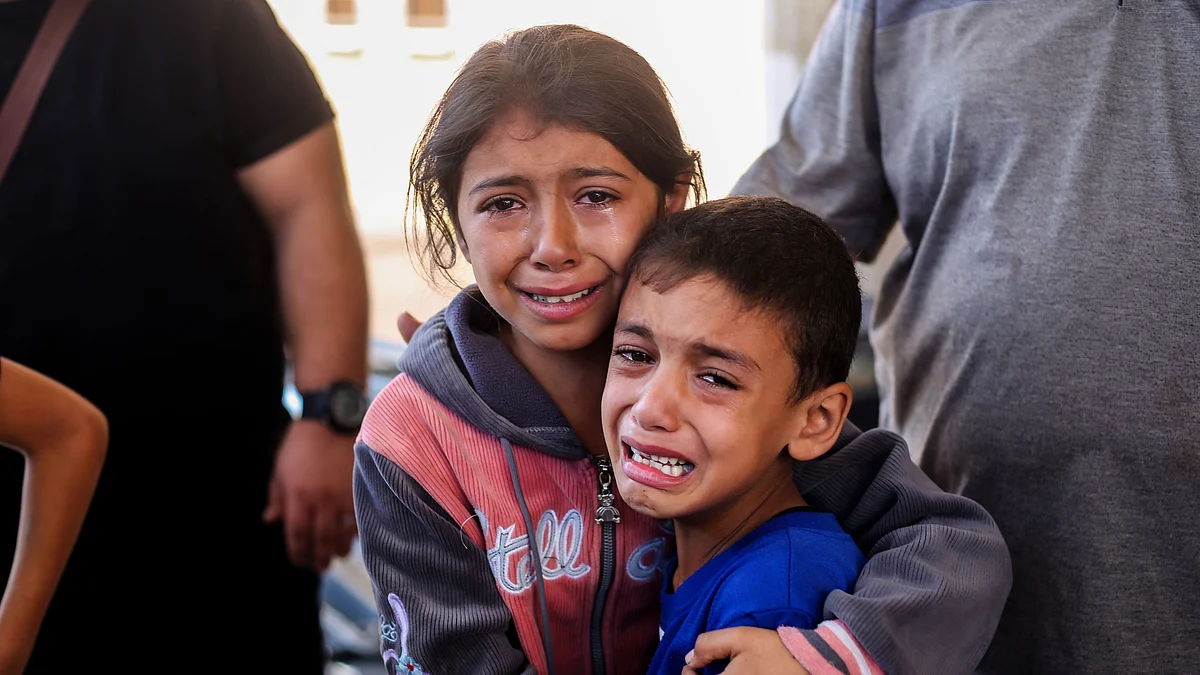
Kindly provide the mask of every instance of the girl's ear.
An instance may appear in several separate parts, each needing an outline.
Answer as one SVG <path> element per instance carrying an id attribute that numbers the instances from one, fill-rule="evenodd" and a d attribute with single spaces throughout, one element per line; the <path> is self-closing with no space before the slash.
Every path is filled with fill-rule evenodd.
<path id="1" fill-rule="evenodd" d="M 841 382 L 822 389 L 807 398 L 796 406 L 797 416 L 796 424 L 799 430 L 787 446 L 788 453 L 794 460 L 807 461 L 822 456 L 831 449 L 838 439 L 849 412 L 852 400 L 852 390 L 847 383 Z"/>
<path id="2" fill-rule="evenodd" d="M 663 215 L 669 215 L 680 211 L 684 209 L 687 203 L 687 198 L 692 189 L 691 180 L 695 177 L 691 174 L 686 173 L 677 175 L 675 185 L 671 192 L 667 193 L 664 197 L 664 210 Z"/>

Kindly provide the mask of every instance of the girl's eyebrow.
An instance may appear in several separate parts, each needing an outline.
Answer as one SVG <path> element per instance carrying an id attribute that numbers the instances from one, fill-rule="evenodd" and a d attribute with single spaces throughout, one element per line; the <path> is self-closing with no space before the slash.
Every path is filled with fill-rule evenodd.
<path id="1" fill-rule="evenodd" d="M 473 195 L 478 192 L 497 187 L 507 187 L 518 186 L 527 188 L 531 187 L 531 182 L 528 178 L 517 175 L 511 175 L 488 178 L 477 182 L 470 190 L 468 194 Z"/>
<path id="2" fill-rule="evenodd" d="M 532 188 L 532 182 L 528 177 L 517 175 L 506 175 L 487 178 L 478 182 L 469 190 L 468 194 L 473 195 L 479 192 L 498 187 L 512 187 L 517 186 L 527 188 Z M 567 174 L 572 178 L 586 178 L 605 177 L 625 181 L 632 182 L 631 178 L 617 170 L 602 166 L 586 166 L 572 169 Z"/>
<path id="3" fill-rule="evenodd" d="M 612 168 L 601 166 L 587 166 L 575 168 L 570 172 L 573 177 L 580 178 L 608 177 L 626 181 L 633 181 L 628 176 Z"/>

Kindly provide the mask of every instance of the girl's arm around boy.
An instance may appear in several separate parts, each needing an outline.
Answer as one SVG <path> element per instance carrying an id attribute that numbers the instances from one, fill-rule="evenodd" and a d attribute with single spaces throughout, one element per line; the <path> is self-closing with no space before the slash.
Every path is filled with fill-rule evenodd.
<path id="1" fill-rule="evenodd" d="M 848 422 L 833 450 L 821 458 L 796 466 L 796 482 L 806 502 L 833 513 L 868 558 L 852 594 L 835 591 L 825 600 L 825 620 L 815 631 L 781 627 L 778 634 L 794 658 L 813 675 L 844 673 L 851 675 L 874 673 L 947 675 L 973 672 L 991 642 L 1013 581 L 1008 549 L 992 517 L 975 501 L 942 491 L 912 462 L 905 442 L 895 434 L 881 430 L 862 432 Z M 732 657 L 730 672 L 787 672 L 778 648 L 771 652 L 775 660 L 763 658 L 766 631 L 740 628 L 701 635 L 691 665 L 698 673 L 708 663 Z M 773 668 L 761 671 L 764 662 L 773 664 Z"/>

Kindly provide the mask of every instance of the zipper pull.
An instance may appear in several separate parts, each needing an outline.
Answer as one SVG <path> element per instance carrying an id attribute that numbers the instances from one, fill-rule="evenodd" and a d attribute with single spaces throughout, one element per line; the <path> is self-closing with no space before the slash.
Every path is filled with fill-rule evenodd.
<path id="1" fill-rule="evenodd" d="M 618 510 L 613 504 L 615 498 L 612 491 L 612 479 L 611 466 L 607 458 L 596 459 L 600 490 L 598 496 L 599 507 L 596 511 L 595 522 L 599 524 L 620 522 L 620 514 Z"/>

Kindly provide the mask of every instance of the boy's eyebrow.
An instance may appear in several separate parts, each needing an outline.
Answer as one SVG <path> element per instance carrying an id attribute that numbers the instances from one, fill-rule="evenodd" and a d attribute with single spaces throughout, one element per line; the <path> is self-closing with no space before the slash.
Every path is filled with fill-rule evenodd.
<path id="1" fill-rule="evenodd" d="M 694 352 L 704 356 L 716 358 L 730 362 L 741 367 L 746 370 L 761 370 L 758 364 L 752 359 L 746 355 L 735 350 L 718 348 L 701 342 L 697 342 L 692 345 L 691 350 Z"/>
<path id="2" fill-rule="evenodd" d="M 615 328 L 615 333 L 628 333 L 642 338 L 648 340 L 653 340 L 653 334 L 651 330 L 643 325 L 627 322 L 618 322 Z"/>
<path id="3" fill-rule="evenodd" d="M 746 370 L 761 371 L 761 367 L 752 359 L 743 353 L 732 349 L 715 347 L 702 342 L 696 342 L 689 348 L 692 352 L 702 356 L 715 358 L 730 362 Z M 614 330 L 616 334 L 631 334 L 653 342 L 653 333 L 647 326 L 626 321 L 617 324 Z"/>
<path id="4" fill-rule="evenodd" d="M 499 176 L 485 179 L 478 182 L 469 190 L 469 195 L 496 187 L 502 187 L 519 186 L 527 188 L 531 186 L 531 182 L 528 178 L 517 175 L 510 175 L 506 176 Z"/>
<path id="5" fill-rule="evenodd" d="M 600 166 L 586 166 L 576 168 L 571 171 L 572 177 L 583 178 L 607 177 L 627 181 L 633 180 L 617 170 L 608 167 Z"/>

